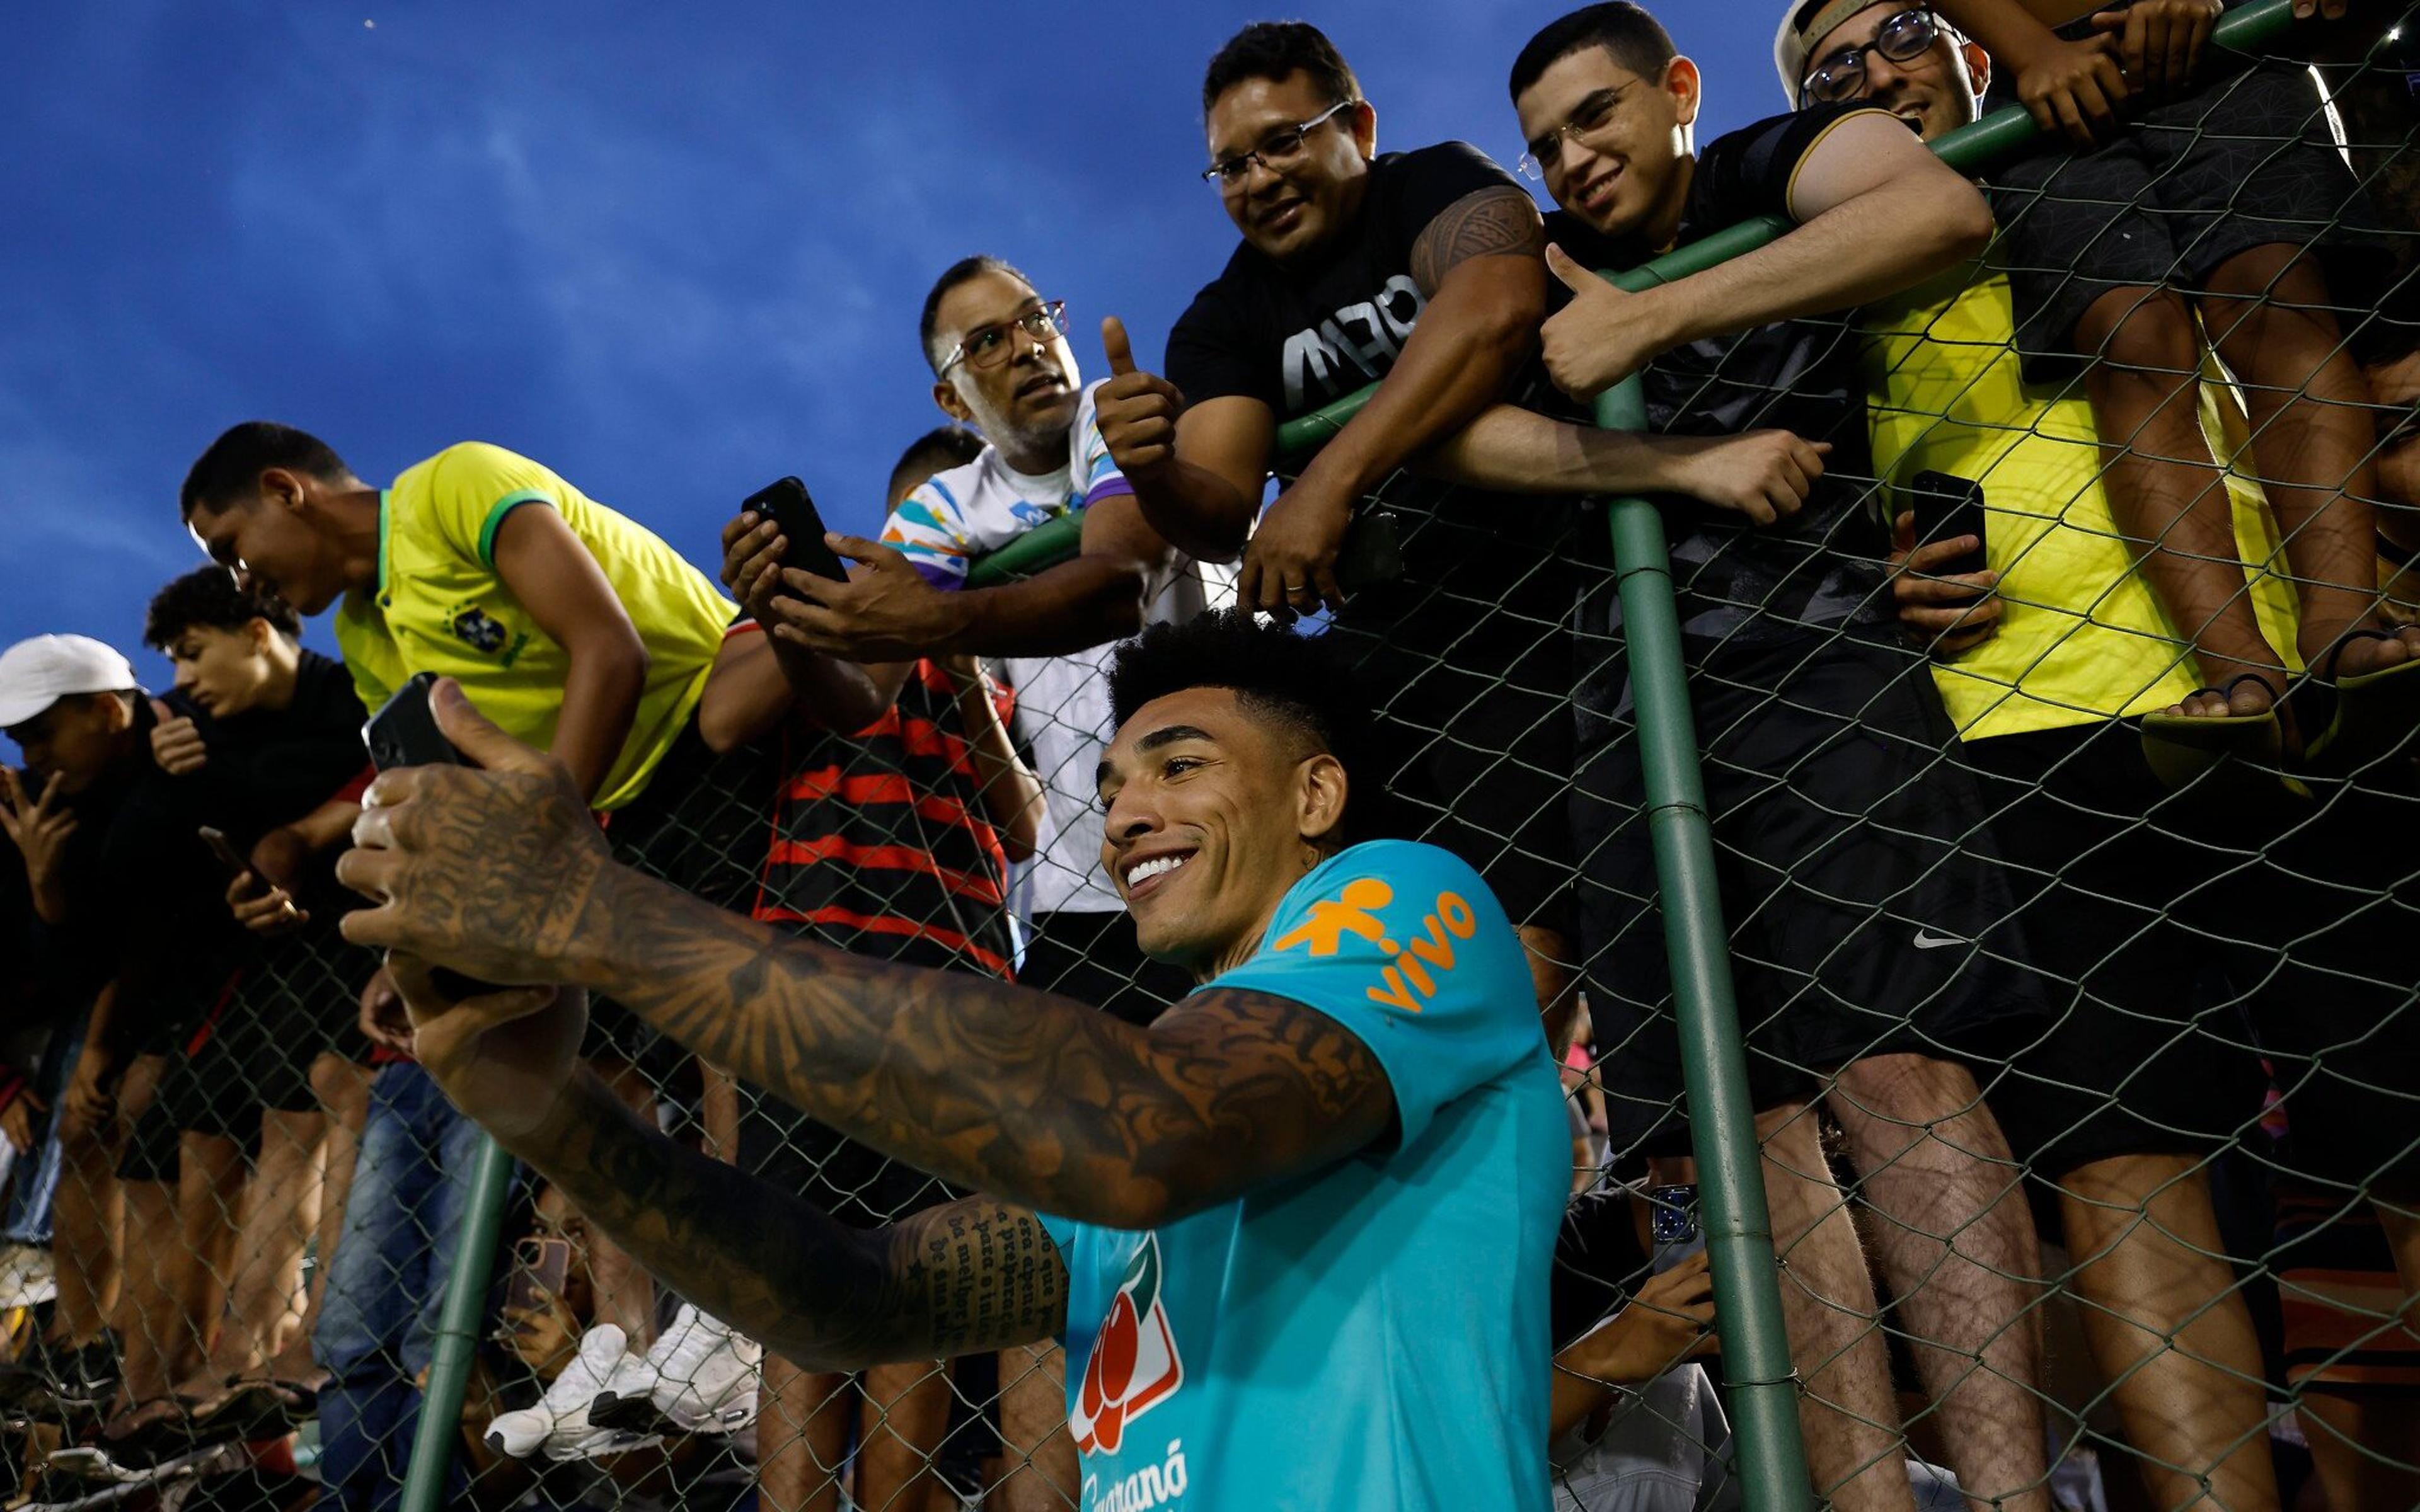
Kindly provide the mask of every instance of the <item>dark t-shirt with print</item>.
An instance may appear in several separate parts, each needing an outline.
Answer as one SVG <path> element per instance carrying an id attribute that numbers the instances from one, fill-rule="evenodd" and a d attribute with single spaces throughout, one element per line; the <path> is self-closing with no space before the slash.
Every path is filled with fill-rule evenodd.
<path id="1" fill-rule="evenodd" d="M 1259 399 L 1282 424 L 1382 379 L 1390 373 L 1428 299 L 1411 272 L 1414 245 L 1438 214 L 1472 193 L 1522 186 L 1467 143 L 1449 142 L 1374 159 L 1362 205 L 1346 235 L 1318 255 L 1282 265 L 1248 244 L 1239 246 L 1218 277 L 1201 290 L 1171 333 L 1165 372 L 1191 404 L 1232 395 Z M 1559 625 L 1570 609 L 1571 586 L 1563 572 L 1577 512 L 1569 501 L 1547 498 L 1512 499 L 1399 476 L 1384 489 L 1385 506 L 1399 522 L 1404 559 L 1404 579 L 1390 588 L 1357 594 L 1340 623 L 1384 633 L 1416 655 L 1498 664 L 1539 649 L 1543 628 Z"/>
<path id="2" fill-rule="evenodd" d="M 1694 664 L 1718 645 L 1769 645 L 1802 633 L 1887 623 L 1892 617 L 1884 586 L 1887 532 L 1874 492 L 1854 315 L 1792 320 L 1692 343 L 1657 357 L 1642 376 L 1650 429 L 1662 435 L 1712 436 L 1776 428 L 1832 444 L 1825 473 L 1793 520 L 1758 527 L 1738 515 L 1684 500 L 1665 501 L 1685 647 Z M 1697 160 L 1675 247 L 1759 216 L 1787 216 L 1791 184 L 1809 150 L 1843 117 L 1871 107 L 1838 103 L 1770 118 L 1714 140 Z M 1547 216 L 1548 236 L 1585 266 L 1620 271 L 1650 261 L 1658 250 L 1603 238 L 1564 212 Z M 1592 600 L 1585 621 L 1592 631 L 1618 624 L 1619 606 L 1609 592 Z"/>

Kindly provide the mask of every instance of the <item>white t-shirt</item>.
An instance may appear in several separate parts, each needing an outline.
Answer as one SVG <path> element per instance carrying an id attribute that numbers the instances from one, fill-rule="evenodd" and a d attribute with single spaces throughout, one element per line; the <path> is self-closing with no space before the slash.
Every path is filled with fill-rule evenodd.
<path id="1" fill-rule="evenodd" d="M 1098 872 L 1104 821 L 1095 797 L 1094 769 L 1114 731 L 1106 681 L 1113 642 L 1066 656 L 1005 659 L 1015 694 L 1016 731 L 1031 748 L 1047 800 L 1043 841 L 1032 866 L 1029 893 L 1033 913 L 1118 911 L 1124 903 Z M 1010 468 L 996 447 L 987 446 L 974 461 L 934 476 L 905 499 L 885 524 L 881 540 L 900 549 L 928 581 L 949 590 L 963 587 L 973 562 L 1046 522 L 1080 512 L 1102 500 L 1133 493 L 1100 436 L 1095 410 L 1097 384 L 1086 387 L 1070 429 L 1067 465 L 1047 475 L 1024 475 Z M 1233 597 L 1233 570 L 1179 558 L 1146 605 L 1145 623 L 1178 622 Z"/>

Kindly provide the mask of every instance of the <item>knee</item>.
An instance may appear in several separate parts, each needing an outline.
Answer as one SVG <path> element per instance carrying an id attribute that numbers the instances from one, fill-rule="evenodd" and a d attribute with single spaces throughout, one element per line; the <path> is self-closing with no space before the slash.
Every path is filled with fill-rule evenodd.
<path id="1" fill-rule="evenodd" d="M 2095 361 L 2090 378 L 2096 391 L 2138 388 L 2170 390 L 2200 371 L 2201 347 L 2192 308 L 2174 291 L 2153 288 L 2121 288 L 2104 295 L 2089 306 L 2076 328 L 2077 347 Z"/>

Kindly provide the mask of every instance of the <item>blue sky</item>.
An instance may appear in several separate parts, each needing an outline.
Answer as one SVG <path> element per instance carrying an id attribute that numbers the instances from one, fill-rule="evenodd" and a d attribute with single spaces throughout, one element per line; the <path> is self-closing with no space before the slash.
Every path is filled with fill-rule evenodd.
<path id="1" fill-rule="evenodd" d="M 486 439 L 536 457 L 710 567 L 717 531 L 740 497 L 785 471 L 804 477 L 837 527 L 872 534 L 890 462 L 937 415 L 914 339 L 915 312 L 934 273 L 970 251 L 1006 255 L 1069 305 L 1078 359 L 1099 377 L 1098 316 L 1123 315 L 1145 361 L 1234 239 L 1200 167 L 1199 73 L 1214 48 L 1244 22 L 1294 13 L 1227 4 L 1063 6 L 449 3 L 400 7 L 105 1 L 19 9 L 0 70 L 0 645 L 43 630 L 91 633 L 120 646 L 156 687 L 166 664 L 138 645 L 142 608 L 154 587 L 200 559 L 176 522 L 175 491 L 191 458 L 228 423 L 274 417 L 317 432 L 376 481 L 458 440 Z M 1338 40 L 1379 110 L 1381 150 L 1460 136 L 1509 162 L 1518 147 L 1501 81 L 1519 44 L 1561 6 L 1492 0 L 1329 4 L 1309 14 Z M 1779 108 L 1761 5 L 1658 7 L 1709 79 L 1706 126 L 1717 132 Z"/>

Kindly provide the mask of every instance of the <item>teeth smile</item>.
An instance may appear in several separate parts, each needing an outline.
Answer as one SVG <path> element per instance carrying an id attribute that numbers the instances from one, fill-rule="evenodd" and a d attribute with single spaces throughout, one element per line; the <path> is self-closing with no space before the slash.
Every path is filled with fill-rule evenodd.
<path id="1" fill-rule="evenodd" d="M 1182 856 L 1164 856 L 1139 863 L 1125 874 L 1128 887 L 1138 886 L 1151 878 L 1171 872 L 1181 867 L 1188 857 Z"/>

